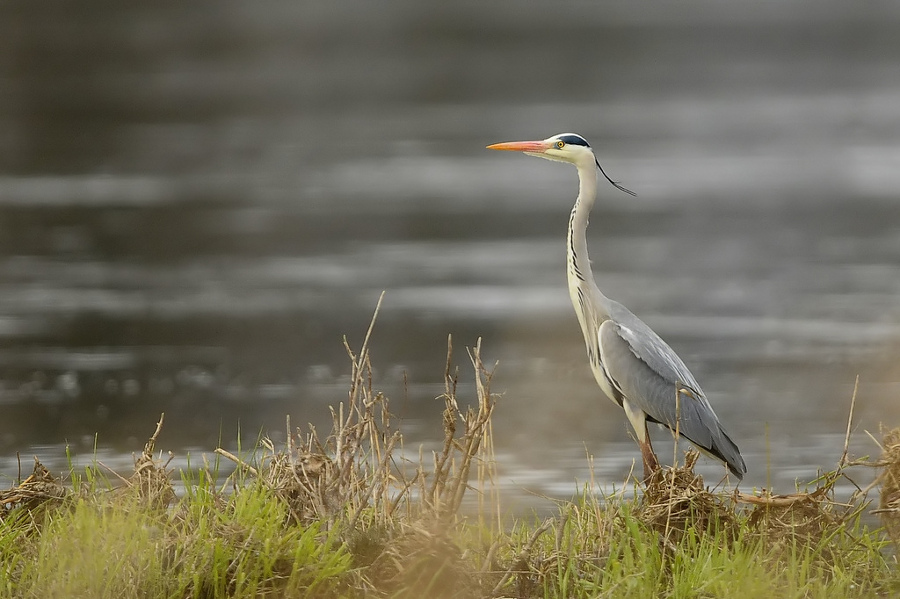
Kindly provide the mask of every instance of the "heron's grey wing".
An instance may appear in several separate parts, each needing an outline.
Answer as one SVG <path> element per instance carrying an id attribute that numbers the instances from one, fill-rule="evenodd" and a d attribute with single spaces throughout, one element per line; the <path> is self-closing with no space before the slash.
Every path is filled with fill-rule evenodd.
<path id="1" fill-rule="evenodd" d="M 661 376 L 671 383 L 678 383 L 706 400 L 698 382 L 688 368 L 676 353 L 646 324 L 621 304 L 613 306 L 613 324 L 617 325 L 618 334 L 628 343 L 633 353 Z"/>
<path id="2" fill-rule="evenodd" d="M 653 419 L 675 430 L 698 446 L 726 462 L 737 475 L 743 474 L 746 470 L 738 449 L 722 428 L 711 406 L 691 373 L 670 347 L 641 321 L 633 317 L 639 324 L 630 327 L 611 320 L 602 323 L 598 332 L 601 361 L 611 381 L 626 398 Z"/>

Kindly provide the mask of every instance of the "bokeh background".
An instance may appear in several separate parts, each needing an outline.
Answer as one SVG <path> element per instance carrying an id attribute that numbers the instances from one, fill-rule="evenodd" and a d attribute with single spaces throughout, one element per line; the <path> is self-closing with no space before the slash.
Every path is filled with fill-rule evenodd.
<path id="1" fill-rule="evenodd" d="M 523 502 L 570 494 L 592 474 L 606 488 L 621 483 L 639 454 L 620 410 L 600 393 L 590 373 L 566 289 L 563 238 L 577 183 L 573 168 L 483 148 L 490 143 L 576 131 L 590 140 L 608 173 L 639 194 L 636 199 L 603 187 L 588 235 L 599 285 L 654 327 L 688 363 L 748 461 L 747 486 L 771 485 L 783 493 L 839 460 L 854 379 L 860 377 L 853 451 L 858 455 L 878 452 L 864 431 L 900 422 L 900 7 L 893 2 L 758 2 L 683 0 L 676 3 L 596 2 L 354 2 L 3 3 L 0 27 L 0 474 L 11 482 L 17 474 L 16 451 L 65 470 L 65 446 L 78 460 L 128 466 L 164 410 L 167 421 L 158 445 L 185 459 L 267 435 L 283 440 L 285 414 L 296 424 L 329 422 L 328 407 L 347 397 L 349 365 L 342 338 L 359 347 L 379 294 L 387 291 L 372 342 L 376 386 L 388 393 L 410 446 L 437 443 L 447 335 L 453 334 L 464 397 L 473 397 L 466 347 L 482 336 L 486 361 L 499 361 L 492 388 L 504 393 L 494 422 L 503 488 Z M 657 432 L 657 449 L 668 461 L 672 448 L 666 433 Z M 702 470 L 714 481 L 722 468 L 707 459 Z"/>

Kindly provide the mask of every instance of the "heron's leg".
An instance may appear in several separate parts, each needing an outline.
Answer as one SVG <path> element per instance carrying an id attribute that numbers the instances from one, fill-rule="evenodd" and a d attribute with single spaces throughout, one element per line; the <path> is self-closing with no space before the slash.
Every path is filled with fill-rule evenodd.
<path id="1" fill-rule="evenodd" d="M 640 409 L 630 403 L 627 398 L 623 398 L 623 405 L 626 415 L 636 434 L 641 449 L 644 474 L 643 480 L 646 482 L 651 478 L 652 473 L 659 469 L 659 464 L 651 443 L 646 420 L 646 414 Z"/>
<path id="2" fill-rule="evenodd" d="M 643 427 L 644 427 L 644 439 L 640 442 L 640 446 L 643 460 L 644 478 L 645 483 L 649 481 L 652 474 L 660 468 L 658 460 L 653 449 L 646 422 L 645 420 Z"/>

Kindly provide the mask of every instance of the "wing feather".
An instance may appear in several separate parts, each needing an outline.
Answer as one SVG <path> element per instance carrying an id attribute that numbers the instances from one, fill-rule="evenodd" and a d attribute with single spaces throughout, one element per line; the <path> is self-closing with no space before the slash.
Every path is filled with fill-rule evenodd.
<path id="1" fill-rule="evenodd" d="M 633 404 L 640 408 L 651 418 L 678 432 L 696 445 L 726 462 L 734 473 L 741 476 L 746 470 L 738 449 L 722 428 L 711 406 L 693 376 L 674 351 L 645 324 L 632 315 L 633 321 L 628 326 L 612 320 L 605 320 L 599 328 L 598 339 L 603 366 L 616 388 Z"/>

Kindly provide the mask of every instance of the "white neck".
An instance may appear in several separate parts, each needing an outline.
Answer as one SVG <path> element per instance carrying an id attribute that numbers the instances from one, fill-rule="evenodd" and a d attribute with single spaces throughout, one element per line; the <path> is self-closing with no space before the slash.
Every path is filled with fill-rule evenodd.
<path id="1" fill-rule="evenodd" d="M 567 260 L 569 285 L 585 286 L 585 283 L 593 283 L 593 276 L 587 250 L 586 233 L 590 212 L 595 201 L 597 177 L 594 165 L 577 165 L 579 178 L 579 193 L 570 216 L 567 240 Z"/>
<path id="2" fill-rule="evenodd" d="M 595 284 L 587 249 L 586 232 L 590 212 L 595 200 L 597 177 L 594 165 L 577 165 L 580 184 L 579 193 L 570 216 L 567 241 L 567 274 L 570 296 L 584 336 L 589 355 L 596 355 L 598 341 L 596 337 L 598 325 L 609 318 L 608 309 L 609 301 Z"/>

